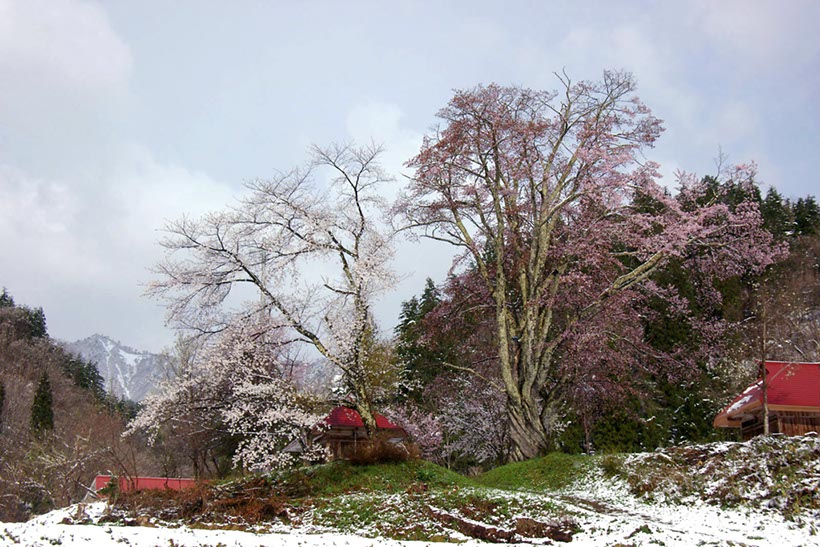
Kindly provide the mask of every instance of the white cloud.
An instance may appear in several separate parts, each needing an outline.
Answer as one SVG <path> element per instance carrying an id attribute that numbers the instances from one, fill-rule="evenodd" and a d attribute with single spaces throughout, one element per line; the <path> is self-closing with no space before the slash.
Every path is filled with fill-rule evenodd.
<path id="1" fill-rule="evenodd" d="M 7 258 L 12 258 L 4 269 L 4 275 L 14 278 L 18 275 L 24 277 L 34 270 L 63 272 L 69 279 L 81 279 L 99 270 L 98 265 L 88 260 L 79 260 L 79 242 L 72 232 L 72 227 L 77 221 L 78 203 L 66 184 L 60 181 L 43 180 L 10 165 L 0 165 L 0 194 L 3 198 L 0 202 L 0 232 L 5 237 L 4 252 Z"/>
<path id="2" fill-rule="evenodd" d="M 814 48 L 794 47 L 798 44 L 804 45 L 803 40 L 808 33 L 816 33 L 817 17 L 817 4 L 815 0 L 754 0 L 725 0 L 719 1 L 703 0 L 694 4 L 696 11 L 694 24 L 701 26 L 708 36 L 717 43 L 730 48 L 740 55 L 736 57 L 759 68 L 761 63 L 770 63 L 786 56 L 792 56 L 799 51 L 816 53 L 820 45 L 816 43 Z M 806 16 L 814 8 L 814 17 Z"/>
<path id="3" fill-rule="evenodd" d="M 233 190 L 202 173 L 192 172 L 178 165 L 165 165 L 157 162 L 145 147 L 124 146 L 115 166 L 99 170 L 96 180 L 85 183 L 94 190 L 80 194 L 74 191 L 70 182 L 44 179 L 8 165 L 0 166 L 0 231 L 3 235 L 4 264 L 1 281 L 21 302 L 45 306 L 51 333 L 71 340 L 97 332 L 104 332 L 139 347 L 158 349 L 170 336 L 163 326 L 163 311 L 142 296 L 143 286 L 151 277 L 147 269 L 161 259 L 162 250 L 157 243 L 164 222 L 186 214 L 197 215 L 229 205 Z"/>
<path id="4" fill-rule="evenodd" d="M 356 140 L 360 142 L 372 140 L 384 143 L 386 149 L 385 162 L 389 162 L 388 166 L 403 170 L 403 163 L 418 153 L 422 138 L 422 134 L 402 125 L 404 114 L 399 106 L 388 102 L 376 101 L 369 101 L 355 105 L 347 116 L 346 124 L 349 134 Z"/>
<path id="5" fill-rule="evenodd" d="M 44 109 L 50 112 L 78 100 L 89 101 L 125 94 L 133 63 L 129 47 L 114 33 L 103 10 L 96 4 L 70 0 L 0 0 L 0 73 L 3 83 L 0 87 L 0 115 L 23 118 Z"/>
<path id="6" fill-rule="evenodd" d="M 198 215 L 217 210 L 221 210 L 230 205 L 234 197 L 232 186 L 214 180 L 204 173 L 192 171 L 180 165 L 164 164 L 157 161 L 146 146 L 131 144 L 123 147 L 119 163 L 109 176 L 115 182 L 108 192 L 123 226 L 130 233 L 151 234 L 155 237 L 156 231 L 161 229 L 167 221 L 176 219 L 183 214 Z"/>

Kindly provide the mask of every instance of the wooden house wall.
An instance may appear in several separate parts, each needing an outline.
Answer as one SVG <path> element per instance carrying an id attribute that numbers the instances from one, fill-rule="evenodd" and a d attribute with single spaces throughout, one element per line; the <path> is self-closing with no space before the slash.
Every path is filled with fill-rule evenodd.
<path id="1" fill-rule="evenodd" d="M 791 412 L 787 413 L 778 413 L 779 427 L 780 432 L 790 436 L 803 435 L 812 431 L 820 433 L 820 413 L 800 412 Z"/>
<path id="2" fill-rule="evenodd" d="M 771 411 L 769 417 L 769 428 L 771 433 L 780 433 L 790 436 L 797 436 L 805 434 L 812 431 L 820 433 L 820 412 L 805 412 Z M 763 423 L 762 414 L 757 414 L 754 419 L 743 422 L 742 427 L 742 436 L 743 440 L 747 440 L 758 435 L 763 434 Z"/>
<path id="3" fill-rule="evenodd" d="M 764 433 L 764 431 L 762 415 L 756 415 L 754 419 L 750 420 L 744 421 L 742 425 L 742 439 L 745 441 Z M 769 430 L 773 433 L 779 432 L 777 418 L 770 412 L 769 421 Z"/>
<path id="4" fill-rule="evenodd" d="M 331 428 L 323 433 L 322 442 L 330 449 L 334 459 L 340 459 L 347 458 L 354 454 L 359 443 L 368 439 L 365 428 Z"/>
<path id="5" fill-rule="evenodd" d="M 367 442 L 369 438 L 364 428 L 341 427 L 334 427 L 323 432 L 320 442 L 329 448 L 332 454 L 334 459 L 345 459 L 355 455 L 360 443 Z M 400 430 L 379 430 L 378 435 L 383 435 L 390 439 L 402 439 L 406 438 L 406 434 Z"/>

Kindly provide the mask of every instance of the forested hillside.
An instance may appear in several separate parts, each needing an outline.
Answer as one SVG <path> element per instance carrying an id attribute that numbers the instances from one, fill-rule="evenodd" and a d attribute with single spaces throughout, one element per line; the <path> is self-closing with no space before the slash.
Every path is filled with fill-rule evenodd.
<path id="1" fill-rule="evenodd" d="M 83 499 L 94 476 L 109 470 L 118 474 L 133 473 L 133 469 L 144 462 L 134 442 L 121 439 L 124 424 L 134 409 L 129 403 L 108 398 L 103 388 L 101 377 L 94 366 L 66 352 L 48 337 L 45 312 L 41 309 L 16 304 L 5 288 L 0 296 L 0 521 L 20 520 Z"/>

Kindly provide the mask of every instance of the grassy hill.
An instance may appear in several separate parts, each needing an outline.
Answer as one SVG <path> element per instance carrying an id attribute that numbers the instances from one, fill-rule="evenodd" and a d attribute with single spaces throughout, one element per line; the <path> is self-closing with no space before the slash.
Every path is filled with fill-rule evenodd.
<path id="1" fill-rule="evenodd" d="M 426 461 L 414 460 L 405 462 L 358 466 L 341 461 L 269 475 L 244 478 L 218 484 L 202 484 L 187 491 L 147 491 L 118 495 L 113 502 L 113 510 L 106 520 L 113 522 L 142 523 L 176 522 L 196 526 L 245 529 L 264 525 L 267 530 L 295 527 L 315 532 L 330 531 L 350 532 L 365 536 L 412 540 L 455 541 L 470 537 L 493 540 L 512 538 L 514 534 L 547 537 L 558 534 L 568 537 L 574 527 L 563 511 L 549 500 L 487 487 L 473 480 Z"/>
<path id="2" fill-rule="evenodd" d="M 587 474 L 593 466 L 597 464 L 598 458 L 582 455 L 572 455 L 561 453 L 551 453 L 546 456 L 523 462 L 512 463 L 494 469 L 477 477 L 476 482 L 484 486 L 508 490 L 541 491 L 557 491 L 568 487 Z"/>
<path id="3" fill-rule="evenodd" d="M 566 541 L 582 530 L 593 534 L 602 520 L 608 519 L 608 530 L 630 526 L 637 521 L 636 533 L 670 526 L 668 534 L 677 533 L 662 512 L 684 513 L 696 510 L 724 511 L 741 506 L 743 514 L 751 510 L 801 524 L 816 522 L 820 514 L 820 441 L 815 435 L 798 438 L 768 437 L 741 443 L 724 443 L 668 448 L 650 453 L 579 456 L 556 454 L 500 467 L 475 478 L 464 477 L 429 462 L 419 461 L 359 466 L 344 461 L 268 475 L 248 477 L 218 484 L 204 484 L 183 492 L 142 492 L 118 496 L 107 519 L 113 522 L 149 524 L 180 523 L 195 527 L 284 531 L 296 529 L 309 532 L 343 532 L 369 537 L 433 541 L 459 541 L 470 538 L 504 542 L 546 537 Z"/>
<path id="4" fill-rule="evenodd" d="M 376 492 L 386 494 L 405 492 L 423 485 L 427 488 L 437 489 L 470 486 L 474 486 L 473 481 L 468 478 L 430 462 L 419 460 L 411 460 L 406 462 L 370 465 L 354 465 L 341 461 L 299 469 L 270 476 L 269 480 L 287 491 L 296 491 L 299 495 L 322 496 L 331 496 L 341 494 Z"/>

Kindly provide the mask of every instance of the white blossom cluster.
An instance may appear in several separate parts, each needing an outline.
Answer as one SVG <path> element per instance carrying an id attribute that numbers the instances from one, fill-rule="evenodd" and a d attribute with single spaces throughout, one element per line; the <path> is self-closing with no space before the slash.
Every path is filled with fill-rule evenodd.
<path id="1" fill-rule="evenodd" d="M 210 430 L 238 436 L 240 440 L 233 464 L 255 471 L 278 468 L 292 463 L 292 456 L 283 452 L 283 448 L 296 438 L 303 441 L 303 456 L 317 458 L 320 450 L 309 446 L 307 433 L 322 417 L 309 410 L 309 401 L 299 393 L 282 371 L 276 344 L 266 332 L 266 326 L 254 323 L 230 329 L 221 335 L 218 341 L 205 349 L 201 356 L 154 395 L 145 399 L 144 406 L 129 426 L 129 433 L 144 431 L 154 438 L 168 425 L 183 423 L 188 431 Z"/>
<path id="2" fill-rule="evenodd" d="M 459 455 L 470 454 L 480 463 L 503 461 L 509 442 L 509 432 L 505 412 L 505 394 L 496 387 L 488 383 L 480 384 L 464 379 L 459 381 L 461 389 L 457 389 L 442 403 L 439 419 L 443 432 L 442 455 L 446 459 Z"/>

